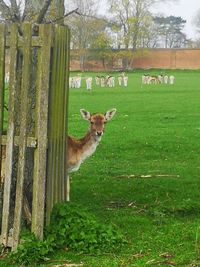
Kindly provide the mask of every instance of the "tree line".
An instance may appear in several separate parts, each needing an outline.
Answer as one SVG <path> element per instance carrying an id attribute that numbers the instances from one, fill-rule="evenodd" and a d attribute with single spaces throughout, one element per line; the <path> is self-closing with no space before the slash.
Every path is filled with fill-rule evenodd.
<path id="1" fill-rule="evenodd" d="M 130 65 L 132 56 L 140 48 L 179 48 L 198 47 L 200 42 L 189 40 L 184 32 L 184 28 L 186 21 L 182 17 L 170 16 L 154 15 L 151 10 L 158 3 L 170 2 L 175 2 L 179 0 L 97 0 L 11 0 L 0 0 L 0 16 L 3 21 L 21 23 L 24 21 L 29 21 L 37 23 L 60 23 L 68 25 L 71 30 L 71 41 L 72 57 L 80 60 L 80 67 L 84 70 L 84 62 L 89 58 L 101 59 L 104 65 L 105 60 L 111 60 L 122 57 L 125 68 Z M 195 23 L 198 24 L 199 18 L 198 16 Z M 104 12 L 100 12 L 103 8 Z"/>

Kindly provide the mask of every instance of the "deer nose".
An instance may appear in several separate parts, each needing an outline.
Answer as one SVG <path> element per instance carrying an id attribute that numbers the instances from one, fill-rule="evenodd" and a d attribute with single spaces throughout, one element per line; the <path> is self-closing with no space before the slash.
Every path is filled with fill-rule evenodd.
<path id="1" fill-rule="evenodd" d="M 100 136 L 102 135 L 102 132 L 98 131 L 97 130 L 97 135 Z"/>

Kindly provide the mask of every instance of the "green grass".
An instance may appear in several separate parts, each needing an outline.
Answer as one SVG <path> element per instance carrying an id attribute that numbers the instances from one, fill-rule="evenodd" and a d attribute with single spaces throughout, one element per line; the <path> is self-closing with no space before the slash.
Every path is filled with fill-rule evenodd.
<path id="1" fill-rule="evenodd" d="M 69 112 L 69 133 L 77 137 L 83 136 L 88 128 L 87 124 L 80 116 L 79 109 L 84 108 L 92 112 L 104 112 L 113 107 L 117 108 L 117 113 L 112 121 L 106 125 L 106 131 L 98 148 L 94 155 L 81 166 L 80 170 L 72 175 L 71 192 L 71 202 L 85 207 L 103 223 L 112 223 L 118 227 L 128 240 L 129 244 L 120 254 L 90 255 L 80 255 L 62 251 L 51 257 L 55 259 L 63 259 L 78 263 L 83 262 L 84 266 L 91 267 L 129 267 L 152 266 L 200 266 L 200 185 L 199 181 L 200 173 L 200 91 L 199 87 L 200 81 L 200 71 L 166 71 L 174 74 L 176 78 L 175 85 L 141 85 L 141 76 L 144 71 L 136 71 L 128 74 L 129 78 L 128 88 L 101 88 L 94 85 L 91 92 L 86 91 L 85 87 L 78 89 L 70 89 Z M 147 72 L 160 73 L 152 70 Z M 96 75 L 87 73 L 83 75 Z"/>
<path id="2" fill-rule="evenodd" d="M 199 181 L 200 163 L 199 157 L 200 151 L 200 106 L 199 102 L 200 96 L 199 86 L 200 82 L 200 71 L 167 71 L 174 74 L 176 78 L 175 85 L 141 85 L 141 70 L 129 74 L 129 88 L 106 88 L 94 87 L 91 93 L 83 90 L 70 90 L 70 100 L 69 133 L 79 137 L 83 135 L 87 128 L 86 122 L 82 121 L 79 114 L 79 109 L 84 108 L 92 112 L 101 111 L 103 112 L 113 107 L 117 108 L 117 115 L 108 125 L 104 136 L 95 154 L 83 164 L 79 172 L 72 175 L 72 184 L 71 201 L 85 206 L 103 222 L 111 222 L 117 225 L 130 241 L 129 247 L 120 255 L 104 256 L 95 258 L 86 256 L 79 258 L 88 266 L 145 266 L 148 262 L 159 266 L 154 262 L 173 262 L 179 266 L 189 266 L 193 261 L 200 265 L 199 256 L 200 204 L 199 197 L 200 185 Z M 144 175 L 150 175 L 151 177 L 140 177 Z M 137 177 L 129 177 L 133 174 Z"/>

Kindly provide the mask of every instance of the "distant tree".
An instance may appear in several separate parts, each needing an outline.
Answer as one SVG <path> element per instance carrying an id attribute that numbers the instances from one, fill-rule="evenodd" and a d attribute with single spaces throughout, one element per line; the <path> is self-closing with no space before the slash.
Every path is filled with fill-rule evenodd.
<path id="1" fill-rule="evenodd" d="M 93 52 L 93 56 L 94 58 L 102 60 L 102 62 L 105 70 L 106 67 L 105 62 L 111 60 L 113 55 L 112 50 L 112 40 L 110 36 L 104 31 L 100 33 L 96 36 L 96 37 L 91 45 L 91 48 Z"/>
<path id="2" fill-rule="evenodd" d="M 119 29 L 118 34 L 122 37 L 118 39 L 124 40 L 120 45 L 125 49 L 131 48 L 134 52 L 137 47 L 141 45 L 141 38 L 145 39 L 143 33 L 144 31 L 147 35 L 148 19 L 152 20 L 151 19 L 151 15 L 150 8 L 155 4 L 161 2 L 161 0 L 108 0 L 110 13 L 113 15 L 112 19 L 119 25 Z M 130 63 L 128 58 L 124 63 L 126 68 Z M 172 1 L 174 0 L 162 0 L 162 2 Z"/>
<path id="3" fill-rule="evenodd" d="M 196 36 L 196 40 L 194 41 L 192 46 L 195 47 L 199 48 L 200 46 L 200 9 L 198 9 L 195 16 L 194 15 L 193 21 L 193 25 L 195 26 L 197 34 Z"/>
<path id="4" fill-rule="evenodd" d="M 119 29 L 120 34 L 122 34 L 123 38 L 123 45 L 126 50 L 130 46 L 134 51 L 137 47 L 138 43 L 138 41 L 141 35 L 141 31 L 145 29 L 144 25 L 148 25 L 148 19 L 152 20 L 151 19 L 152 14 L 151 16 L 150 8 L 157 3 L 162 2 L 177 1 L 179 0 L 108 0 L 109 8 L 110 13 L 114 16 L 111 18 L 120 26 Z"/>
<path id="5" fill-rule="evenodd" d="M 181 17 L 169 16 L 167 17 L 156 17 L 155 16 L 154 21 L 157 26 L 157 30 L 158 34 L 160 37 L 164 42 L 164 47 L 167 48 L 176 48 L 185 47 L 187 43 L 187 39 L 185 34 L 183 33 L 183 29 L 185 25 L 186 21 L 187 20 L 183 20 Z"/>
<path id="6" fill-rule="evenodd" d="M 150 16 L 146 16 L 141 24 L 141 28 L 138 40 L 138 48 L 155 48 L 159 46 L 159 40 L 158 35 L 157 26 L 154 22 L 152 15 L 148 15 Z"/>
<path id="7" fill-rule="evenodd" d="M 87 58 L 88 54 L 88 49 L 90 49 L 99 35 L 102 36 L 108 22 L 96 16 L 98 8 L 99 0 L 74 0 L 69 2 L 69 6 L 73 6 L 74 8 L 78 8 L 78 14 L 73 14 L 72 16 L 65 18 L 65 23 L 70 27 L 71 31 L 71 48 L 78 51 L 75 55 L 79 56 L 80 64 L 80 69 L 84 71 L 84 63 Z"/>
<path id="8" fill-rule="evenodd" d="M 195 26 L 198 33 L 200 34 L 200 9 L 198 9 L 196 13 L 196 14 L 193 19 L 193 23 Z"/>

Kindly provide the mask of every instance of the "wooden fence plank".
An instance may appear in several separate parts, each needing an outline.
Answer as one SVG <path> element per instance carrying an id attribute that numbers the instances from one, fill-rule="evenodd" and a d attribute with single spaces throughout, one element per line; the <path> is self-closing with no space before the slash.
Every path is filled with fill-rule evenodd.
<path id="1" fill-rule="evenodd" d="M 62 172 L 62 160 L 61 155 L 62 157 L 61 150 L 62 150 L 61 145 L 61 139 L 62 123 L 63 123 L 62 119 L 63 93 L 63 81 L 62 83 L 63 76 L 62 78 L 63 72 L 63 62 L 65 59 L 65 57 L 63 53 L 63 45 L 64 47 L 63 40 L 63 36 L 62 27 L 60 26 L 61 27 L 57 27 L 58 37 L 58 41 L 59 45 L 57 47 L 58 52 L 57 50 L 59 60 L 60 70 L 57 76 L 57 87 L 59 88 L 59 92 L 57 89 L 57 99 L 58 103 L 56 111 L 57 111 L 56 118 L 60 118 L 60 120 L 56 119 L 57 125 L 56 124 L 57 130 L 57 143 L 56 154 L 59 159 L 59 162 L 57 163 L 56 174 L 56 179 L 54 180 L 57 187 L 57 195 L 56 193 L 57 198 L 55 200 L 56 202 L 60 202 L 64 201 L 64 200 L 62 196 L 62 179 L 63 181 Z"/>
<path id="2" fill-rule="evenodd" d="M 46 45 L 45 44 L 41 38 L 39 37 L 41 36 L 34 36 L 32 37 L 32 41 L 31 43 L 32 47 L 39 47 L 37 48 L 44 46 L 42 45 Z M 23 37 L 19 37 L 18 40 L 18 47 L 23 47 L 24 45 L 24 41 Z M 6 48 L 9 48 L 11 43 L 10 37 L 7 37 L 6 40 Z"/>
<path id="3" fill-rule="evenodd" d="M 23 58 L 22 75 L 21 99 L 21 111 L 20 109 L 21 117 L 20 125 L 19 148 L 18 168 L 17 179 L 16 191 L 15 208 L 14 218 L 13 237 L 13 249 L 15 249 L 19 241 L 19 236 L 21 224 L 22 205 L 23 201 L 23 193 L 25 173 L 26 154 L 27 142 L 27 123 L 28 101 L 28 92 L 30 84 L 30 77 L 31 43 L 31 35 L 32 37 L 31 28 L 31 24 L 24 24 L 22 29 L 24 36 Z"/>
<path id="4" fill-rule="evenodd" d="M 68 35 L 68 31 L 66 27 L 59 26 L 55 27 L 54 52 L 53 57 L 52 76 L 51 85 L 52 85 L 50 97 L 50 107 L 49 116 L 51 119 L 49 125 L 49 138 L 48 161 L 47 188 L 47 225 L 50 220 L 50 214 L 54 204 L 62 201 L 66 201 L 66 186 L 64 185 L 66 181 L 66 161 L 65 157 L 66 153 L 66 126 L 64 122 L 66 118 L 66 114 L 67 110 L 66 105 L 66 94 L 65 90 L 69 90 L 66 86 L 66 73 L 67 71 L 66 66 L 68 43 L 69 42 Z M 65 138 L 62 136 L 65 135 Z"/>
<path id="5" fill-rule="evenodd" d="M 40 49 L 38 67 L 38 81 L 36 111 L 37 112 L 36 119 L 36 127 L 37 149 L 35 150 L 34 161 L 34 175 L 33 186 L 32 225 L 32 230 L 38 238 L 42 239 L 43 237 L 44 216 L 45 188 L 46 174 L 47 152 L 47 136 L 48 114 L 48 99 L 50 68 L 51 37 L 52 29 L 51 25 L 41 25 L 39 30 L 40 32 L 40 38 L 44 39 L 43 43 L 46 44 Z"/>
<path id="6" fill-rule="evenodd" d="M 1 145 L 2 143 L 3 125 L 4 103 L 4 93 L 5 87 L 4 89 L 5 83 L 4 85 L 5 67 L 5 26 L 4 24 L 0 24 L 0 174 L 1 176 L 1 171 L 2 153 L 2 149 Z M 1 177 L 0 180 L 1 182 Z"/>
<path id="7" fill-rule="evenodd" d="M 9 93 L 9 98 L 8 119 L 7 140 L 6 149 L 6 153 L 5 170 L 6 168 L 4 187 L 3 204 L 2 227 L 2 243 L 7 247 L 8 235 L 8 226 L 10 206 L 10 197 L 11 183 L 13 168 L 12 169 L 13 161 L 14 142 L 15 120 L 15 111 L 16 113 L 15 106 L 16 84 L 17 84 L 16 75 L 17 48 L 18 38 L 18 33 L 17 24 L 11 24 L 11 35 L 10 40 L 11 38 L 10 49 L 10 70 Z"/>
<path id="8" fill-rule="evenodd" d="M 69 189 L 68 187 L 67 189 L 67 184 L 69 188 L 70 182 L 69 174 L 66 172 L 67 166 L 67 149 L 68 151 L 67 145 L 68 125 L 68 116 L 69 96 L 69 82 L 68 84 L 69 78 L 69 74 L 70 54 L 70 32 L 68 28 L 67 27 L 67 32 L 66 39 L 67 37 L 65 50 L 66 52 L 66 60 L 65 64 L 66 74 L 66 81 L 64 99 L 64 103 L 63 110 L 64 108 L 63 115 L 64 113 L 63 121 L 64 119 L 63 125 L 64 125 L 63 129 L 62 138 L 63 139 L 62 141 L 65 147 L 65 150 L 63 150 L 63 157 L 65 169 L 64 177 L 65 175 L 64 184 L 64 199 L 67 201 L 69 201 L 70 196 L 69 195 Z"/>
<path id="9" fill-rule="evenodd" d="M 62 47 L 61 54 L 66 56 L 62 56 L 61 66 L 60 73 L 61 71 L 60 78 L 61 82 L 62 80 L 62 94 L 61 98 L 62 104 L 60 113 L 60 117 L 62 118 L 61 126 L 62 125 L 61 129 L 60 140 L 60 161 L 61 163 L 60 168 L 61 174 L 60 172 L 60 177 L 62 177 L 61 182 L 60 194 L 61 196 L 61 201 L 67 201 L 67 187 L 66 189 L 67 183 L 67 166 L 66 162 L 67 140 L 66 135 L 67 137 L 67 125 L 68 103 L 68 95 L 69 89 L 66 82 L 67 76 L 69 73 L 69 61 L 68 63 L 69 57 L 69 31 L 67 27 L 61 27 L 62 37 Z"/>
<path id="10" fill-rule="evenodd" d="M 54 80 L 53 84 L 54 96 L 53 111 L 52 122 L 54 124 L 53 129 L 54 136 L 53 137 L 53 173 L 53 195 L 51 196 L 53 200 L 52 206 L 52 208 L 54 204 L 58 202 L 58 183 L 59 179 L 58 172 L 58 161 L 55 160 L 55 158 L 59 158 L 58 153 L 58 144 L 59 130 L 60 130 L 58 126 L 59 121 L 58 120 L 58 111 L 60 107 L 59 106 L 59 97 L 60 91 L 58 74 L 57 76 L 56 72 L 57 70 L 60 62 L 59 39 L 59 34 L 58 27 L 56 27 L 55 29 L 55 33 L 54 54 L 54 59 L 55 65 L 54 63 L 53 76 Z M 55 58 L 56 55 L 56 60 Z"/>
<path id="11" fill-rule="evenodd" d="M 48 149 L 48 157 L 47 178 L 47 191 L 46 212 L 46 219 L 47 225 L 50 221 L 50 214 L 52 209 L 55 202 L 55 191 L 57 191 L 55 183 L 56 175 L 56 164 L 55 157 L 57 157 L 56 152 L 56 134 L 57 130 L 56 127 L 55 108 L 57 105 L 56 90 L 58 90 L 57 85 L 56 73 L 58 66 L 58 56 L 56 48 L 57 46 L 58 40 L 57 35 L 57 31 L 55 31 L 54 46 L 52 60 L 52 69 L 51 84 L 49 102 L 50 102 L 49 107 L 49 123 L 48 130 L 49 134 Z"/>
<path id="12" fill-rule="evenodd" d="M 4 85 L 5 67 L 5 26 L 4 24 L 0 24 L 0 135 L 2 135 L 3 125 L 3 118 L 4 100 Z"/>
<path id="13" fill-rule="evenodd" d="M 34 137 L 27 137 L 27 147 L 34 148 L 38 147 L 37 146 L 37 139 Z M 4 145 L 8 144 L 7 143 L 7 135 L 2 135 L 2 140 L 1 144 Z M 19 146 L 19 136 L 14 136 L 14 144 L 15 146 Z"/>
<path id="14" fill-rule="evenodd" d="M 65 32 L 64 32 L 62 27 L 59 28 L 60 36 L 60 46 L 59 50 L 60 56 L 60 64 L 59 81 L 60 81 L 59 85 L 60 89 L 59 100 L 59 106 L 58 115 L 61 119 L 59 122 L 58 126 L 59 130 L 59 134 L 58 153 L 60 159 L 58 168 L 59 168 L 58 172 L 59 170 L 58 178 L 59 176 L 58 185 L 58 194 L 59 196 L 58 201 L 60 202 L 64 201 L 63 187 L 64 183 L 63 168 L 63 157 L 62 159 L 63 154 L 62 153 L 63 149 L 62 138 L 63 118 L 63 111 L 64 97 L 64 93 L 65 87 L 64 89 L 66 73 L 65 65 L 64 63 L 66 59 L 64 55 L 65 55 Z"/>
<path id="15" fill-rule="evenodd" d="M 60 198 L 59 201 L 66 201 L 66 179 L 67 175 L 66 168 L 67 170 L 66 161 L 66 147 L 67 126 L 66 122 L 68 102 L 68 87 L 66 86 L 66 82 L 67 72 L 69 71 L 67 62 L 68 58 L 69 38 L 69 33 L 68 28 L 62 26 L 58 29 L 60 29 L 60 53 L 61 57 L 60 66 L 60 73 L 59 77 L 60 83 L 60 88 L 61 92 L 59 96 L 60 98 L 60 108 L 58 116 L 62 119 L 59 122 L 58 128 L 60 129 L 59 136 L 59 155 L 60 159 L 59 174 L 60 177 L 59 182 L 59 194 Z"/>
<path id="16" fill-rule="evenodd" d="M 7 245 L 7 247 L 12 247 L 12 243 L 13 243 L 12 237 L 8 236 Z M 3 239 L 1 235 L 0 237 L 0 244 L 4 243 L 3 242 Z"/>

